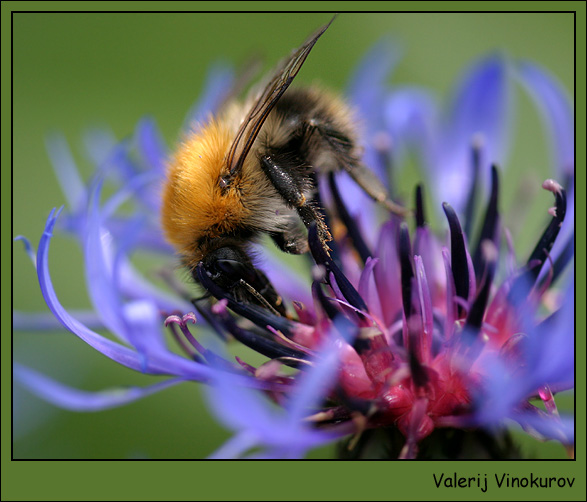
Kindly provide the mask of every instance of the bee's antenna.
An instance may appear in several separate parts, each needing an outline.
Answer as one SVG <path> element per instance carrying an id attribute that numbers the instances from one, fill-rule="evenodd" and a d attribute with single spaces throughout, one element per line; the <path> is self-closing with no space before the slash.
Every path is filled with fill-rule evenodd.
<path id="1" fill-rule="evenodd" d="M 257 290 L 243 279 L 241 278 L 239 281 L 240 284 L 246 288 L 248 292 L 252 294 L 262 305 L 273 313 L 273 314 L 281 317 L 281 315 Z"/>

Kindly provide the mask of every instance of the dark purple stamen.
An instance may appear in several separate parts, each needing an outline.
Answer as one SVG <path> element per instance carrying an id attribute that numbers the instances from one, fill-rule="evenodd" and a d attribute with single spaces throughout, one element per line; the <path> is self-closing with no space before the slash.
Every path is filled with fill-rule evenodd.
<path id="1" fill-rule="evenodd" d="M 232 295 L 225 291 L 213 281 L 211 279 L 203 268 L 203 263 L 198 263 L 196 270 L 198 278 L 203 287 L 211 293 L 216 299 L 226 299 L 228 303 L 228 307 L 236 313 L 248 319 L 263 329 L 268 325 L 281 332 L 288 337 L 292 337 L 295 330 L 295 326 L 294 322 L 282 316 L 275 315 L 270 311 L 259 306 L 248 303 L 238 302 Z"/>
<path id="2" fill-rule="evenodd" d="M 548 180 L 544 182 L 543 187 L 553 193 L 555 197 L 555 205 L 553 217 L 530 256 L 527 263 L 527 269 L 515 280 L 510 291 L 509 300 L 515 304 L 520 303 L 527 295 L 529 290 L 535 283 L 544 264 L 547 259 L 557 237 L 566 214 L 566 193 L 564 189 L 553 180 Z"/>
<path id="3" fill-rule="evenodd" d="M 401 272 L 402 298 L 404 314 L 406 319 L 409 320 L 412 314 L 412 284 L 414 277 L 414 269 L 412 259 L 412 251 L 408 227 L 406 223 L 402 222 L 399 229 L 398 252 L 400 260 Z"/>
<path id="4" fill-rule="evenodd" d="M 244 329 L 238 326 L 233 317 L 228 315 L 223 317 L 223 320 L 227 329 L 239 342 L 257 352 L 271 359 L 283 358 L 284 364 L 293 367 L 299 367 L 300 360 L 307 361 L 307 354 L 289 347 L 280 344 L 273 340 L 267 338 L 262 335 L 249 330 Z"/>
<path id="5" fill-rule="evenodd" d="M 198 312 L 210 326 L 215 335 L 219 336 L 223 341 L 227 341 L 227 336 L 224 329 L 217 316 L 211 312 L 208 304 L 204 305 L 199 299 L 190 301 L 194 306 Z"/>
<path id="6" fill-rule="evenodd" d="M 170 322 L 165 324 L 170 330 L 173 337 L 181 348 L 189 355 L 191 359 L 199 363 L 203 364 L 204 360 L 194 349 L 187 344 L 177 331 L 176 325 L 179 323 L 175 322 Z"/>
<path id="7" fill-rule="evenodd" d="M 342 314 L 342 312 L 330 298 L 325 295 L 319 282 L 315 281 L 312 285 L 312 288 L 314 295 L 319 301 L 322 308 L 328 317 L 333 321 L 335 321 L 335 325 L 340 332 L 345 333 L 356 331 L 357 325 Z M 372 349 L 370 339 L 362 339 L 356 336 L 351 344 L 355 350 L 359 355 L 363 354 Z"/>
<path id="8" fill-rule="evenodd" d="M 483 224 L 476 248 L 472 259 L 477 280 L 478 282 L 485 273 L 484 253 L 482 251 L 482 245 L 483 241 L 488 240 L 492 241 L 495 245 L 496 249 L 499 249 L 499 236 L 498 231 L 499 215 L 498 210 L 499 188 L 499 178 L 496 166 L 492 164 L 491 169 L 491 192 Z"/>
<path id="9" fill-rule="evenodd" d="M 323 311 L 325 312 L 329 319 L 333 320 L 338 317 L 341 313 L 341 311 L 334 302 L 325 295 L 320 282 L 314 281 L 312 284 L 312 290 L 314 295 L 318 300 L 321 306 Z"/>
<path id="10" fill-rule="evenodd" d="M 481 149 L 478 141 L 474 141 L 471 150 L 471 170 L 472 174 L 471 179 L 471 184 L 469 189 L 467 203 L 464 212 L 464 231 L 465 235 L 470 236 L 475 214 L 478 190 L 480 170 L 480 157 Z"/>
<path id="11" fill-rule="evenodd" d="M 551 284 L 559 277 L 571 260 L 575 254 L 574 247 L 574 237 L 570 236 L 566 241 L 558 256 L 554 261 L 552 265 L 552 269 L 550 274 L 545 275 L 540 282 L 541 287 L 546 281 L 550 281 Z"/>
<path id="12" fill-rule="evenodd" d="M 543 188 L 547 189 L 553 193 L 555 197 L 555 213 L 549 225 L 544 232 L 528 260 L 528 263 L 538 261 L 542 264 L 540 266 L 531 268 L 534 280 L 536 279 L 553 246 L 565 217 L 567 204 L 566 197 L 566 192 L 562 187 L 551 180 L 549 180 L 543 184 Z"/>
<path id="13" fill-rule="evenodd" d="M 323 265 L 326 269 L 328 273 L 332 273 L 336 281 L 337 285 L 345 299 L 355 308 L 363 312 L 369 311 L 365 302 L 340 269 L 331 258 L 326 251 L 317 234 L 316 224 L 312 223 L 308 230 L 308 237 L 310 250 L 314 259 L 318 265 Z M 326 281 L 329 281 L 327 273 L 326 275 Z"/>
<path id="14" fill-rule="evenodd" d="M 481 287 L 473 303 L 467 316 L 466 325 L 479 331 L 481 327 L 485 312 L 495 272 L 497 260 L 497 248 L 488 240 L 481 243 L 481 247 L 485 247 L 483 252 L 484 274 L 480 279 L 482 283 Z"/>
<path id="15" fill-rule="evenodd" d="M 410 371 L 414 385 L 420 388 L 424 388 L 429 380 L 428 376 L 424 367 L 419 360 L 416 354 L 414 349 L 415 343 L 410 343 L 409 357 L 409 361 Z"/>
<path id="16" fill-rule="evenodd" d="M 468 266 L 464 235 L 457 215 L 452 207 L 447 203 L 443 203 L 443 209 L 447 217 L 450 229 L 451 247 L 451 265 L 455 286 L 456 295 L 464 300 L 468 300 L 469 288 L 469 270 Z M 459 314 L 462 315 L 463 311 L 462 306 L 458 306 Z"/>
<path id="17" fill-rule="evenodd" d="M 169 326 L 175 338 L 179 336 L 175 330 L 178 325 L 188 343 L 202 356 L 200 357 L 187 346 L 188 351 L 197 362 L 204 363 L 204 360 L 216 367 L 221 367 L 229 371 L 235 370 L 226 360 L 200 344 L 198 340 L 194 337 L 187 326 L 188 322 L 195 324 L 196 320 L 194 313 L 189 313 L 181 317 L 177 315 L 170 315 L 165 321 L 165 325 Z M 186 349 L 186 345 L 182 343 L 180 345 Z"/>
<path id="18" fill-rule="evenodd" d="M 353 217 L 349 213 L 341 197 L 337 187 L 335 177 L 333 172 L 330 172 L 328 177 L 330 189 L 332 193 L 337 211 L 340 218 L 347 229 L 350 238 L 354 247 L 358 253 L 364 265 L 369 257 L 373 256 L 372 252 L 365 242 L 361 234 Z"/>
<path id="19" fill-rule="evenodd" d="M 424 209 L 423 194 L 423 189 L 422 185 L 417 185 L 415 195 L 415 208 L 416 206 L 415 214 L 415 218 L 417 227 L 420 228 L 424 227 L 426 221 Z"/>

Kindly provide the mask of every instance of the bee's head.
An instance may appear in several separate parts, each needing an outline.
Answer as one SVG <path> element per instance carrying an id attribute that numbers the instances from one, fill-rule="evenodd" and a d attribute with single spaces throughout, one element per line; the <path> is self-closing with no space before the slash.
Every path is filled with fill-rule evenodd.
<path id="1" fill-rule="evenodd" d="M 281 298 L 277 293 L 267 277 L 263 272 L 255 268 L 246 252 L 240 245 L 227 245 L 215 249 L 204 256 L 201 262 L 204 271 L 210 280 L 225 294 L 231 295 L 236 301 L 255 304 L 274 310 L 283 315 L 286 314 Z M 199 282 L 196 268 L 193 272 L 194 279 Z M 213 295 L 219 297 L 214 290 Z"/>

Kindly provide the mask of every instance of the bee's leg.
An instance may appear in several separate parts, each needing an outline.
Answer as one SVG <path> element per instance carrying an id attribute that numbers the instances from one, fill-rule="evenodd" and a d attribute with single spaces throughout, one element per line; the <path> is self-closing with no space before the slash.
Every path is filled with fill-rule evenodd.
<path id="1" fill-rule="evenodd" d="M 383 184 L 376 175 L 355 157 L 352 152 L 353 144 L 344 134 L 316 120 L 312 120 L 306 125 L 307 134 L 311 135 L 313 132 L 317 132 L 322 140 L 327 146 L 337 160 L 338 166 L 342 167 L 365 192 L 370 197 L 375 201 L 381 204 L 393 213 L 402 216 L 406 216 L 409 212 L 406 208 L 390 200 L 388 192 Z"/>
<path id="2" fill-rule="evenodd" d="M 270 233 L 271 237 L 277 246 L 284 252 L 292 254 L 302 254 L 308 251 L 309 249 L 307 237 L 296 224 L 295 228 L 292 224 L 292 227 L 280 232 Z"/>
<path id="3" fill-rule="evenodd" d="M 365 192 L 369 196 L 375 201 L 381 204 L 391 212 L 403 217 L 408 215 L 409 211 L 408 209 L 392 201 L 389 197 L 387 190 L 376 175 L 362 163 L 356 163 L 350 169 L 345 169 L 353 179 Z"/>
<path id="4" fill-rule="evenodd" d="M 261 164 L 265 173 L 277 191 L 283 198 L 287 205 L 295 209 L 306 227 L 309 227 L 312 222 L 316 223 L 319 238 L 325 249 L 329 250 L 326 243 L 332 239 L 330 232 L 321 215 L 313 203 L 304 196 L 303 191 L 311 186 L 309 180 L 291 173 L 299 173 L 299 163 L 294 161 L 288 156 L 271 155 L 267 154 L 261 157 Z"/>

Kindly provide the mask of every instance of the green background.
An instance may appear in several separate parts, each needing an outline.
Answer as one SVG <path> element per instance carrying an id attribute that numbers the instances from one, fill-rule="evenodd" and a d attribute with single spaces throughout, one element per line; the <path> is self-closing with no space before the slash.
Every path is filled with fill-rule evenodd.
<path id="1" fill-rule="evenodd" d="M 36 246 L 50 208 L 65 204 L 44 149 L 45 136 L 54 129 L 65 134 L 86 177 L 91 171 L 81 148 L 83 131 L 95 124 L 107 124 L 120 139 L 132 132 L 137 121 L 147 114 L 154 117 L 170 145 L 175 139 L 186 112 L 200 93 L 207 68 L 219 58 L 237 64 L 259 48 L 269 63 L 275 62 L 331 17 L 328 13 L 242 14 L 215 13 L 165 14 L 18 14 L 12 16 L 13 149 L 12 194 L 13 235 L 27 235 Z M 393 77 L 393 83 L 423 85 L 445 99 L 461 70 L 476 58 L 496 49 L 540 63 L 558 77 L 572 96 L 574 89 L 574 19 L 571 14 L 349 13 L 340 15 L 308 59 L 298 79 L 301 83 L 318 79 L 331 88 L 343 89 L 351 72 L 368 48 L 388 34 L 401 44 L 404 55 Z M 204 458 L 229 437 L 208 413 L 196 385 L 183 385 L 122 408 L 98 413 L 78 414 L 56 409 L 23 392 L 16 393 L 19 416 L 13 443 L 13 458 L 87 459 Z M 304 484 L 309 498 L 332 497 L 348 481 L 354 481 L 338 498 L 396 498 L 392 491 L 399 490 L 400 498 L 419 498 L 430 492 L 437 498 L 467 499 L 477 496 L 469 491 L 447 494 L 433 490 L 431 481 L 408 484 L 416 475 L 401 463 L 295 464 L 296 481 L 284 484 L 281 492 L 273 485 L 280 477 L 269 472 L 289 470 L 289 464 L 243 463 L 187 464 L 145 462 L 124 464 L 58 463 L 55 467 L 64 477 L 60 485 L 37 498 L 60 498 L 73 478 L 97 471 L 100 476 L 136 465 L 142 482 L 133 481 L 137 491 L 149 486 L 151 469 L 159 479 L 161 491 L 116 492 L 134 498 L 213 497 L 286 499 L 305 497 Z M 144 385 L 152 380 L 117 366 L 68 333 L 35 334 L 14 333 L 14 358 L 78 388 L 94 390 L 121 384 Z M 548 174 L 549 156 L 541 125 L 529 99 L 519 91 L 514 147 L 504 187 L 503 212 L 514 203 L 522 179 L 537 186 Z M 51 273 L 61 302 L 68 308 L 88 308 L 80 253 L 71 239 L 59 238 L 51 244 Z M 33 268 L 19 245 L 14 246 L 12 303 L 17 310 L 38 311 L 45 308 Z M 543 227 L 546 218 L 533 218 L 528 225 L 516 228 L 525 253 Z M 544 458 L 563 458 L 560 446 L 529 441 L 523 446 L 528 454 Z M 533 463 L 524 472 L 568 474 L 576 468 L 576 463 Z M 8 9 L 21 10 L 26 4 L 2 3 L 3 55 L 10 44 L 7 34 Z M 227 3 L 180 3 L 179 10 L 230 8 Z M 539 214 L 552 204 L 551 196 L 537 188 L 534 193 Z M 505 467 L 458 464 L 459 472 L 475 474 Z M 91 491 L 76 494 L 83 499 L 108 497 L 99 487 L 110 482 L 106 477 Z M 370 3 L 320 5 L 326 10 L 366 9 Z M 379 3 L 373 9 L 415 8 L 416 4 Z M 3 472 L 7 442 L 4 433 L 8 417 L 3 405 Z M 36 486 L 23 485 L 10 498 L 26 498 L 24 493 Z M 440 465 L 417 463 L 428 472 L 441 470 Z M 327 483 L 332 472 L 341 472 L 338 484 Z M 531 492 L 533 499 L 548 498 L 548 491 Z M 317 8 L 300 1 L 289 8 Z M 523 464 L 508 464 L 508 472 L 517 472 Z M 187 478 L 192 489 L 176 492 Z M 258 9 L 276 8 L 273 3 L 260 3 Z M 502 490 L 488 498 L 510 497 Z M 21 463 L 15 467 L 26 470 L 35 464 Z M 3 183 L 8 168 L 3 155 Z M 389 493 L 384 489 L 383 480 L 390 480 Z M 3 57 L 3 100 L 6 63 Z M 79 8 L 67 3 L 63 9 Z M 324 492 L 311 492 L 317 485 Z M 555 8 L 564 11 L 564 1 Z M 408 477 L 397 475 L 407 469 Z M 204 468 L 215 472 L 208 477 Z"/>

